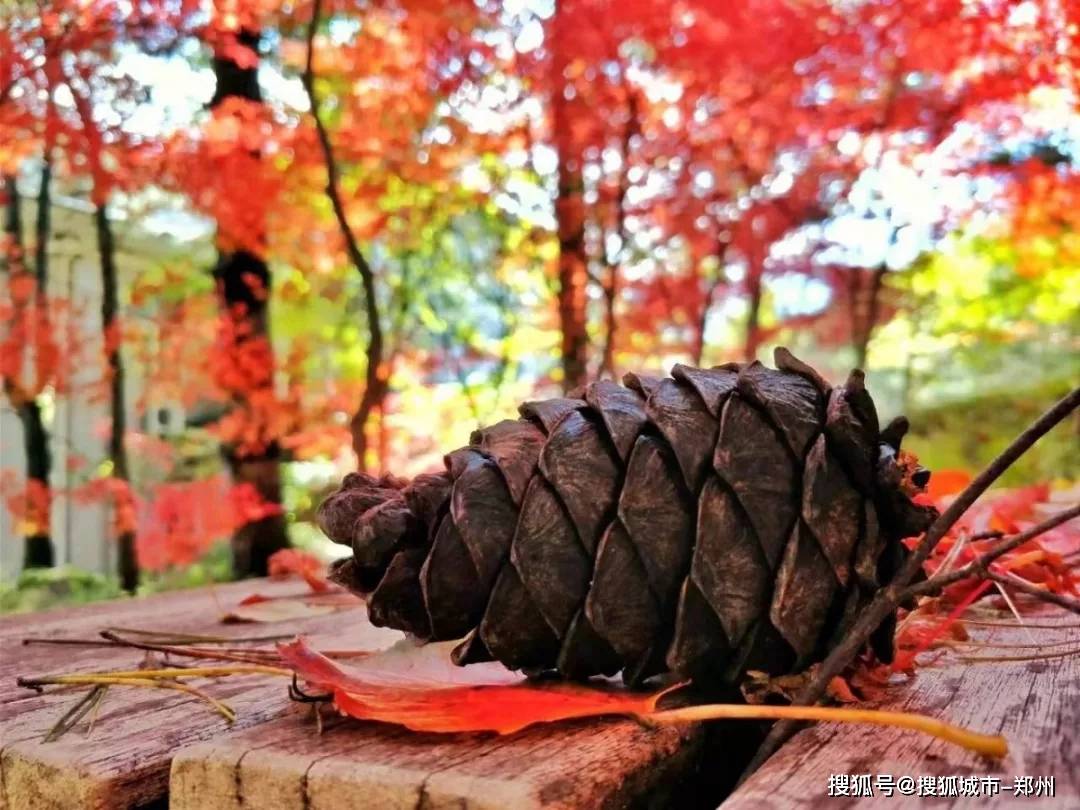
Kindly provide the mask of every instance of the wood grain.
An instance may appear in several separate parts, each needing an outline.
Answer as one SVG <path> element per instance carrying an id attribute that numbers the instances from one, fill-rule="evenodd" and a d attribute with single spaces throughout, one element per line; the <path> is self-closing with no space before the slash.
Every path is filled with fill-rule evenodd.
<path id="1" fill-rule="evenodd" d="M 303 620 L 265 624 L 222 625 L 219 617 L 249 593 L 275 594 L 303 591 L 303 584 L 250 581 L 213 588 L 171 593 L 140 600 L 122 600 L 79 608 L 6 618 L 0 624 L 0 810 L 36 810 L 40 808 L 119 808 L 139 806 L 165 798 L 172 755 L 183 746 L 219 738 L 282 715 L 291 709 L 283 679 L 256 676 L 234 677 L 208 685 L 205 691 L 233 707 L 239 716 L 233 727 L 193 699 L 175 692 L 112 688 L 106 696 L 90 738 L 79 728 L 51 744 L 42 742 L 44 734 L 77 698 L 74 693 L 55 692 L 39 695 L 15 685 L 16 675 L 136 668 L 144 657 L 140 652 L 99 647 L 22 646 L 24 635 L 91 638 L 108 625 L 237 637 L 305 633 L 318 645 L 378 650 L 394 642 L 400 634 L 370 627 L 362 607 Z"/>
<path id="2" fill-rule="evenodd" d="M 831 808 L 875 807 L 892 802 L 898 807 L 969 808 L 1080 808 L 1080 656 L 1075 654 L 1035 661 L 964 661 L 962 657 L 1013 657 L 1075 650 L 1080 640 L 1074 616 L 1063 612 L 1036 616 L 1024 614 L 1027 622 L 1056 625 L 1055 629 L 992 628 L 967 625 L 973 641 L 983 644 L 1021 645 L 1070 643 L 1040 650 L 1026 647 L 966 648 L 946 654 L 934 664 L 922 666 L 913 682 L 890 690 L 886 700 L 878 704 L 881 708 L 920 712 L 983 732 L 1001 732 L 1009 740 L 1010 754 L 1000 762 L 992 762 L 932 738 L 910 732 L 874 727 L 823 723 L 801 731 L 721 805 L 722 810 L 808 808 L 826 805 Z M 995 776 L 1011 787 L 1016 776 L 1054 776 L 1056 797 L 1015 796 L 1004 789 L 997 798 L 897 796 L 885 799 L 877 790 L 874 797 L 828 796 L 829 776 L 837 773 L 906 776 Z M 1005 613 L 1000 621 L 1011 621 Z"/>
<path id="3" fill-rule="evenodd" d="M 349 808 L 492 810 L 499 808 L 588 808 L 623 807 L 669 787 L 690 769 L 700 741 L 699 728 L 649 728 L 630 720 L 608 719 L 563 723 L 525 730 L 505 737 L 473 734 L 437 735 L 413 733 L 391 727 L 345 719 L 332 722 L 319 737 L 311 720 L 296 716 L 275 721 L 229 738 L 184 750 L 173 760 L 170 805 L 173 810 L 248 810 L 259 807 L 280 810 L 345 810 Z"/>

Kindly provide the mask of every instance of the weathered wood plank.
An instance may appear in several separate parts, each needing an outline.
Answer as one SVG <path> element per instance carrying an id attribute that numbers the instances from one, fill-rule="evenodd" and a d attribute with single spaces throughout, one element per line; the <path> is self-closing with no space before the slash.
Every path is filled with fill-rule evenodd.
<path id="1" fill-rule="evenodd" d="M 341 719 L 330 723 L 320 737 L 315 734 L 313 722 L 298 716 L 280 719 L 237 735 L 183 751 L 173 760 L 170 805 L 173 810 L 235 810 L 272 807 L 276 810 L 344 810 L 357 807 L 483 810 L 502 808 L 596 808 L 625 806 L 674 783 L 689 770 L 701 738 L 699 728 L 648 728 L 630 720 L 608 719 L 564 723 L 530 729 L 510 736 L 419 734 L 377 724 Z"/>
<path id="2" fill-rule="evenodd" d="M 97 639 L 100 631 L 111 626 L 131 626 L 139 629 L 210 634 L 236 638 L 293 632 L 293 627 L 282 623 L 225 625 L 219 621 L 222 615 L 235 607 L 242 598 L 253 593 L 275 596 L 304 592 L 303 583 L 253 580 L 159 594 L 137 599 L 119 599 L 85 606 L 10 616 L 0 619 L 0 704 L 15 697 L 25 696 L 26 691 L 16 686 L 14 678 L 17 674 L 42 673 L 59 664 L 64 670 L 83 671 L 98 668 L 100 660 L 115 660 L 116 651 L 95 647 L 23 645 L 25 637 Z"/>
<path id="3" fill-rule="evenodd" d="M 760 808 L 868 807 L 889 801 L 877 788 L 876 775 L 914 777 L 917 792 L 919 777 L 984 776 L 1000 778 L 1003 786 L 1013 787 L 1015 777 L 1055 777 L 1055 797 L 1018 796 L 1004 788 L 997 797 L 930 797 L 892 795 L 896 806 L 947 808 L 1015 807 L 1080 808 L 1080 657 L 1075 652 L 1080 635 L 1072 615 L 1057 613 L 1028 618 L 1029 622 L 1058 625 L 1055 629 L 968 626 L 973 641 L 983 644 L 1022 645 L 1039 644 L 1060 646 L 1035 649 L 1025 646 L 967 648 L 963 657 L 1016 657 L 1074 650 L 1073 654 L 1034 661 L 964 661 L 953 652 L 932 665 L 921 667 L 914 682 L 891 690 L 881 708 L 920 712 L 981 731 L 1004 733 L 1010 744 L 1010 754 L 1000 763 L 991 762 L 942 742 L 910 732 L 866 726 L 818 724 L 799 733 L 720 806 L 725 810 L 748 810 Z M 828 796 L 829 776 L 870 774 L 875 796 Z"/>
<path id="4" fill-rule="evenodd" d="M 140 652 L 97 647 L 21 646 L 22 636 L 92 637 L 106 625 L 125 625 L 139 628 L 242 637 L 304 632 L 318 645 L 380 650 L 398 638 L 399 634 L 371 627 L 362 608 L 302 620 L 269 624 L 221 625 L 220 615 L 249 593 L 276 594 L 303 591 L 303 585 L 251 581 L 204 589 L 11 618 L 4 621 L 0 638 L 0 810 L 39 808 L 120 808 L 138 806 L 165 798 L 171 757 L 182 746 L 219 738 L 284 714 L 290 707 L 283 681 L 269 677 L 236 677 L 209 685 L 206 692 L 229 703 L 239 715 L 231 731 L 220 717 L 192 698 L 170 691 L 114 689 L 107 694 L 90 739 L 79 729 L 52 743 L 40 742 L 47 731 L 76 699 L 73 694 L 54 693 L 39 695 L 15 686 L 14 675 L 133 668 L 143 659 Z"/>

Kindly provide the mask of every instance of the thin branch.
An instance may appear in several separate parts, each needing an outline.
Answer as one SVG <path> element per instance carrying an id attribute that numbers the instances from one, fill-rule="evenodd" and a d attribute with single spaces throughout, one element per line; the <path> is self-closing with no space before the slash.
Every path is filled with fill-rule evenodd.
<path id="1" fill-rule="evenodd" d="M 314 41 L 321 18 L 322 0 L 314 0 L 306 40 L 307 49 L 305 66 L 301 79 L 309 104 L 327 171 L 326 191 L 345 244 L 347 255 L 361 277 L 365 295 L 365 308 L 369 331 L 365 392 L 352 421 L 353 445 L 358 457 L 358 465 L 363 469 L 366 450 L 365 426 L 371 413 L 382 400 L 386 382 L 383 378 L 383 348 L 384 340 L 379 315 L 374 272 L 361 250 L 347 217 L 340 191 L 340 174 L 328 131 L 321 119 L 319 101 L 315 90 Z"/>
<path id="2" fill-rule="evenodd" d="M 118 645 L 146 651 L 207 660 L 228 661 L 255 664 L 269 664 L 280 663 L 280 658 L 276 652 L 255 650 L 238 651 L 205 649 L 191 647 L 149 643 L 126 639 L 109 631 L 102 631 L 101 636 L 105 639 Z"/>
<path id="3" fill-rule="evenodd" d="M 967 510 L 1015 461 L 1044 435 L 1070 415 L 1080 404 L 1080 387 L 1077 387 L 1046 412 L 1018 437 L 971 482 L 929 528 L 906 564 L 888 585 L 882 588 L 865 609 L 846 635 L 826 658 L 811 681 L 797 696 L 793 704 L 805 706 L 816 703 L 823 697 L 832 678 L 840 674 L 864 648 L 868 640 L 882 622 L 895 613 L 903 599 L 906 587 L 922 569 L 923 564 L 943 537 Z M 791 721 L 780 721 L 771 730 L 742 775 L 743 781 L 777 750 L 797 729 Z"/>
<path id="4" fill-rule="evenodd" d="M 1012 587 L 1019 591 L 1042 601 L 1049 602 L 1064 608 L 1073 613 L 1080 614 L 1080 600 L 1074 599 L 1034 585 L 1015 575 L 1003 575 L 990 570 L 985 576 L 989 579 L 1004 586 Z"/>
<path id="5" fill-rule="evenodd" d="M 1080 516 L 1080 503 L 1055 514 L 1044 521 L 1024 531 L 1005 538 L 993 547 L 980 555 L 969 564 L 950 572 L 932 576 L 927 580 L 905 588 L 900 601 L 906 601 L 913 597 L 939 594 L 945 587 L 957 582 L 974 577 L 988 578 L 991 572 L 989 567 L 994 561 L 1010 551 L 1028 542 L 1038 536 Z"/>
<path id="6" fill-rule="evenodd" d="M 1014 463 L 1044 435 L 1066 418 L 1080 405 L 1080 386 L 1064 397 L 1028 428 L 970 483 L 930 527 L 897 579 L 903 578 L 900 587 L 913 579 L 938 543 L 959 519 L 988 488 Z"/>

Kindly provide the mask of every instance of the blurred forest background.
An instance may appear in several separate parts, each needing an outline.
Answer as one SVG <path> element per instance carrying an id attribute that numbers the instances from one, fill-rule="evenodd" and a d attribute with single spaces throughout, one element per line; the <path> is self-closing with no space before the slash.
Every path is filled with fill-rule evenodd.
<path id="1" fill-rule="evenodd" d="M 861 365 L 885 416 L 906 412 L 915 426 L 911 447 L 931 469 L 976 469 L 1080 374 L 1080 1 L 1058 0 L 6 0 L 0 7 L 0 164 L 3 217 L 0 286 L 2 610 L 263 573 L 268 555 L 287 544 L 323 548 L 310 518 L 322 495 L 352 468 L 410 476 L 435 466 L 477 426 L 513 415 L 517 404 L 602 376 L 761 357 L 781 343 L 837 381 Z M 1012 483 L 1080 476 L 1075 420 L 1012 471 Z"/>

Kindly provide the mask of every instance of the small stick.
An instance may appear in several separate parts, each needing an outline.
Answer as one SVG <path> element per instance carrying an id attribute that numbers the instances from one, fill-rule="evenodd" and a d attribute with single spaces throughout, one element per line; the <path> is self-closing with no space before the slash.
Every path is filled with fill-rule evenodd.
<path id="1" fill-rule="evenodd" d="M 1040 588 L 1015 575 L 1002 575 L 990 570 L 985 576 L 997 583 L 1015 588 L 1019 591 L 1042 601 L 1049 602 L 1062 607 L 1073 613 L 1080 614 L 1080 601 L 1063 595 L 1057 594 L 1047 589 Z"/>
<path id="2" fill-rule="evenodd" d="M 901 601 L 918 596 L 937 594 L 946 587 L 959 581 L 973 577 L 988 577 L 990 563 L 1003 555 L 1042 534 L 1068 521 L 1080 516 L 1080 503 L 1055 514 L 1046 520 L 1024 531 L 1005 538 L 983 553 L 969 564 L 950 572 L 932 576 L 928 579 L 908 587 L 901 592 Z"/>
<path id="3" fill-rule="evenodd" d="M 39 688 L 44 685 L 129 686 L 145 688 L 157 688 L 183 692 L 191 695 L 208 703 L 231 724 L 236 718 L 236 714 L 230 707 L 202 691 L 190 685 L 169 680 L 149 678 L 115 677 L 113 673 L 97 673 L 95 674 L 58 676 L 50 678 L 36 678 L 32 684 L 23 683 L 23 679 L 19 679 L 20 685 L 28 685 L 32 688 Z"/>
<path id="4" fill-rule="evenodd" d="M 154 637 L 157 643 L 186 644 L 227 644 L 249 642 L 272 642 L 292 639 L 295 634 L 281 634 L 245 637 L 233 637 L 189 634 L 179 634 L 166 631 L 143 630 L 141 629 L 113 626 L 105 628 L 104 632 L 108 632 L 130 636 Z"/>
<path id="5" fill-rule="evenodd" d="M 200 659 L 234 661 L 253 664 L 263 664 L 272 663 L 280 660 L 278 655 L 274 652 L 253 650 L 235 653 L 222 651 L 204 650 L 198 648 L 154 643 L 140 642 L 124 638 L 111 631 L 107 630 L 101 633 L 102 637 L 116 644 L 147 651 L 156 652 Z"/>
<path id="6" fill-rule="evenodd" d="M 931 525 L 907 562 L 890 583 L 881 589 L 842 639 L 822 663 L 816 674 L 796 698 L 795 704 L 799 706 L 814 704 L 823 697 L 830 681 L 848 666 L 865 646 L 870 637 L 885 619 L 895 613 L 904 598 L 904 590 L 922 569 L 923 564 L 946 533 L 973 504 L 1007 469 L 1042 437 L 1080 406 L 1080 387 L 1077 387 L 1059 401 L 1024 431 L 970 483 Z M 779 746 L 793 735 L 796 728 L 791 721 L 781 720 L 770 731 L 740 778 L 742 782 L 777 750 Z"/>
<path id="7" fill-rule="evenodd" d="M 243 666 L 219 667 L 166 668 L 74 674 L 62 674 L 17 678 L 17 684 L 24 687 L 36 689 L 46 685 L 59 685 L 88 683 L 87 678 L 109 678 L 109 683 L 122 684 L 132 679 L 141 680 L 194 677 L 221 677 L 231 675 L 262 674 L 289 676 L 293 674 L 289 669 L 259 665 L 247 665 Z"/>
<path id="8" fill-rule="evenodd" d="M 21 644 L 25 646 L 38 645 L 58 645 L 111 647 L 115 645 L 110 642 L 104 641 L 100 639 L 80 639 L 58 638 L 50 638 L 29 636 L 22 639 Z"/>

